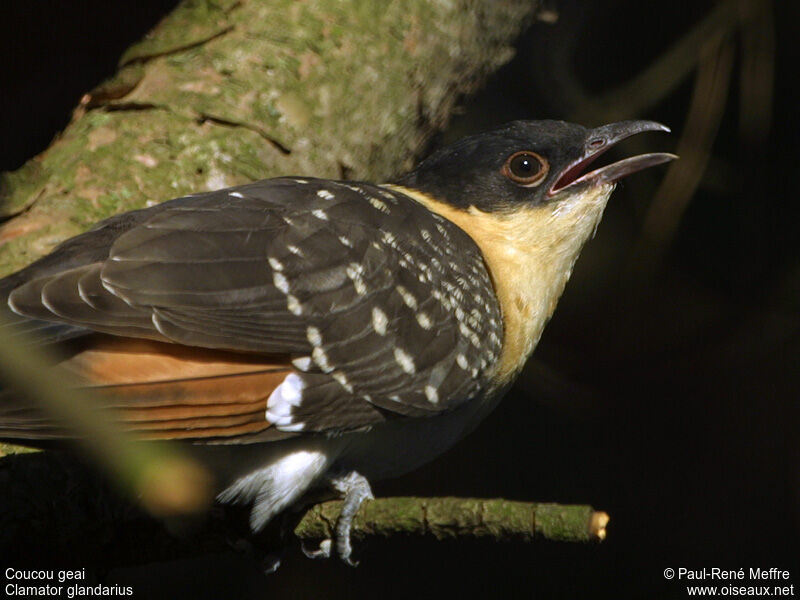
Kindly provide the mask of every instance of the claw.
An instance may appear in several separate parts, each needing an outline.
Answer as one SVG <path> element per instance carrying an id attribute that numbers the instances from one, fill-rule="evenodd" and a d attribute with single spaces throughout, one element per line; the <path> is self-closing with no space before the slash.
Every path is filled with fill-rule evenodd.
<path id="1" fill-rule="evenodd" d="M 262 571 L 266 575 L 270 575 L 274 573 L 278 570 L 281 565 L 281 555 L 278 553 L 269 553 L 264 556 L 261 562 Z"/>
<path id="2" fill-rule="evenodd" d="M 352 545 L 351 545 L 349 525 L 345 533 L 341 533 L 339 525 L 337 521 L 336 548 L 337 554 L 342 561 L 349 566 L 354 567 L 358 566 L 359 561 L 352 559 Z"/>
<path id="3" fill-rule="evenodd" d="M 276 552 L 265 553 L 251 541 L 244 538 L 227 538 L 227 543 L 234 551 L 250 559 L 254 560 L 260 564 L 265 575 L 269 575 L 275 573 L 279 568 L 281 564 L 282 558 L 280 551 Z"/>
<path id="4" fill-rule="evenodd" d="M 305 556 L 311 559 L 326 559 L 330 557 L 331 553 L 332 543 L 332 539 L 326 539 L 321 541 L 318 548 L 313 550 L 307 547 L 305 543 L 301 543 L 301 549 Z"/>

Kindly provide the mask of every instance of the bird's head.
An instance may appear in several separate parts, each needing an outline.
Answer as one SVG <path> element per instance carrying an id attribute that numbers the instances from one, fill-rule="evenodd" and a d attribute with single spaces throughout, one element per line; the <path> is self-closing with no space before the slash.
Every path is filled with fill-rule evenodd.
<path id="1" fill-rule="evenodd" d="M 637 171 L 675 159 L 673 154 L 653 153 L 636 156 L 589 171 L 589 166 L 606 151 L 622 140 L 640 132 L 651 131 L 670 131 L 663 125 L 650 121 L 624 121 L 591 129 L 575 124 L 559 121 L 516 121 L 494 130 L 465 138 L 432 154 L 397 183 L 413 188 L 454 207 L 466 210 L 473 207 L 484 212 L 515 212 L 519 209 L 548 204 L 554 205 L 584 194 L 592 188 L 601 188 Z"/>
<path id="2" fill-rule="evenodd" d="M 653 121 L 624 121 L 591 129 L 560 121 L 515 121 L 495 130 L 465 138 L 434 153 L 397 182 L 402 190 L 433 211 L 455 223 L 471 236 L 483 253 L 503 309 L 506 337 L 499 375 L 502 380 L 518 371 L 538 341 L 544 325 L 552 313 L 582 246 L 597 227 L 608 199 L 618 179 L 678 157 L 667 153 L 652 153 L 635 156 L 591 170 L 590 165 L 606 151 L 625 138 L 644 131 L 670 131 L 667 127 Z"/>

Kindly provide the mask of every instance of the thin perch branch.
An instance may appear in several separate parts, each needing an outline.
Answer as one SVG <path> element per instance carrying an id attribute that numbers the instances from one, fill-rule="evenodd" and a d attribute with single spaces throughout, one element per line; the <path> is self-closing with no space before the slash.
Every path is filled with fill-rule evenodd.
<path id="1" fill-rule="evenodd" d="M 50 559 L 69 556 L 78 564 L 103 564 L 107 566 L 138 564 L 144 555 L 150 562 L 231 551 L 230 539 L 245 536 L 248 510 L 241 506 L 212 511 L 205 520 L 171 520 L 168 531 L 159 520 L 148 517 L 96 471 L 67 452 L 38 452 L 4 457 L 0 461 L 0 552 L 12 553 L 21 561 L 28 560 L 44 564 Z M 567 506 L 498 500 L 401 497 L 365 501 L 355 520 L 353 537 L 425 535 L 442 539 L 481 539 L 487 541 L 507 541 L 553 540 L 584 543 L 603 540 L 609 515 L 586 506 Z M 299 539 L 310 541 L 329 537 L 342 503 L 335 501 L 317 505 L 309 509 L 295 530 Z M 284 547 L 280 522 L 253 541 L 262 551 L 271 552 Z"/>
<path id="2" fill-rule="evenodd" d="M 372 536 L 387 537 L 398 535 L 431 535 L 438 539 L 465 538 L 488 538 L 500 541 L 547 539 L 557 541 L 580 542 L 601 541 L 605 538 L 609 515 L 585 505 L 566 505 L 509 501 L 501 499 L 393 497 L 365 501 L 353 522 L 353 534 L 357 539 Z M 341 501 L 328 501 L 310 508 L 295 529 L 294 534 L 302 540 L 319 540 L 333 537 L 332 529 L 341 509 Z"/>

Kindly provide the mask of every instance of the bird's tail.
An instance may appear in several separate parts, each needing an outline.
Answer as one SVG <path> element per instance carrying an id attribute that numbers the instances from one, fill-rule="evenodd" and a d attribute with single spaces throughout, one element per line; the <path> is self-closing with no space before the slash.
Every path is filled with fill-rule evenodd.
<path id="1" fill-rule="evenodd" d="M 267 397 L 285 378 L 291 369 L 284 361 L 229 352 L 181 346 L 167 343 L 99 335 L 92 338 L 79 350 L 58 365 L 75 381 L 80 381 L 91 396 L 93 406 L 107 416 L 108 420 L 139 439 L 186 439 L 195 440 L 215 438 L 240 442 L 254 435 L 269 438 L 281 435 L 265 417 Z M 36 446 L 38 441 L 75 437 L 51 412 L 6 390 L 0 393 L 0 439 L 29 442 Z"/>

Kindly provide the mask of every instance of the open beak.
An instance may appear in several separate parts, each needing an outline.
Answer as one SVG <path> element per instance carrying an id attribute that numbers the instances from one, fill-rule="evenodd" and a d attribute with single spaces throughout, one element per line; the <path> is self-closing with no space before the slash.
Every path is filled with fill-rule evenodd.
<path id="1" fill-rule="evenodd" d="M 556 179 L 547 193 L 551 196 L 569 187 L 585 184 L 595 185 L 615 182 L 621 178 L 649 167 L 664 163 L 678 158 L 675 154 L 667 153 L 651 153 L 630 157 L 586 173 L 588 166 L 606 151 L 621 141 L 635 134 L 647 131 L 661 131 L 670 132 L 669 128 L 657 122 L 640 120 L 631 120 L 605 125 L 591 130 L 585 143 L 583 155 L 566 167 Z"/>

